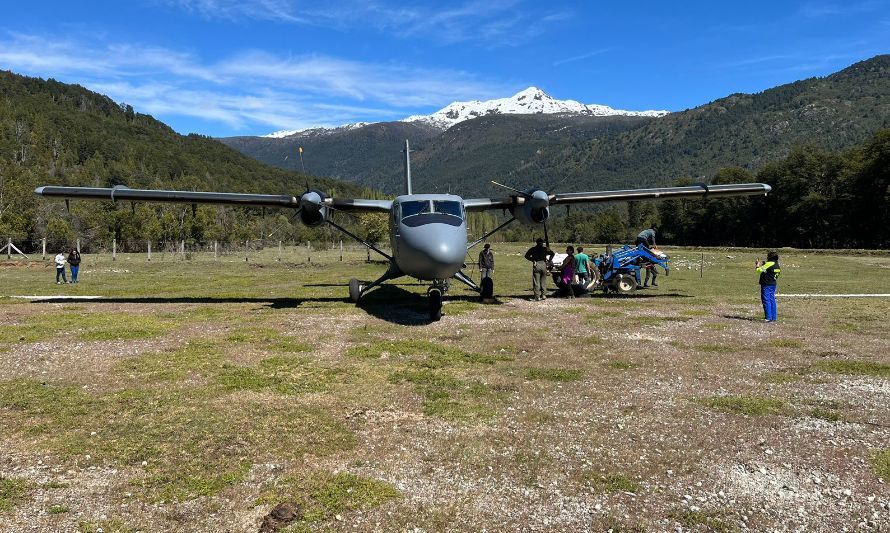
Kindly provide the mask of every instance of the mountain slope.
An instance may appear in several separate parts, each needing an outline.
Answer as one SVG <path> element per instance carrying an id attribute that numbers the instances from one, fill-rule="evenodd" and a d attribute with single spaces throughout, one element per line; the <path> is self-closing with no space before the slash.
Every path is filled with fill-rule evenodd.
<path id="1" fill-rule="evenodd" d="M 558 176 L 580 189 L 620 186 L 660 185 L 669 183 L 679 176 L 708 177 L 722 167 L 737 165 L 750 169 L 757 169 L 769 160 L 785 156 L 793 145 L 808 144 L 835 150 L 850 147 L 863 142 L 878 129 L 890 127 L 890 55 L 883 55 L 858 63 L 825 78 L 812 78 L 781 86 L 755 94 L 736 94 L 690 110 L 668 115 L 637 129 L 611 136 L 592 139 L 539 154 L 526 166 L 515 165 L 512 174 L 519 185 L 536 183 L 544 176 Z"/>

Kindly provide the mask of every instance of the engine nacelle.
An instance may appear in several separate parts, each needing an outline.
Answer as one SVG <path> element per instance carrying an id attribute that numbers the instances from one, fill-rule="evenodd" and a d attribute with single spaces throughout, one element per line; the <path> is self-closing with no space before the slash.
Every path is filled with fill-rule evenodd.
<path id="1" fill-rule="evenodd" d="M 329 209 L 324 203 L 326 196 L 323 192 L 315 190 L 310 190 L 303 194 L 300 199 L 300 218 L 302 223 L 310 227 L 316 227 L 321 225 L 327 220 Z"/>
<path id="2" fill-rule="evenodd" d="M 510 210 L 514 217 L 525 225 L 532 226 L 543 224 L 549 217 L 549 196 L 545 191 L 539 190 L 535 190 L 526 197 L 521 197 L 516 200 L 520 201 Z"/>

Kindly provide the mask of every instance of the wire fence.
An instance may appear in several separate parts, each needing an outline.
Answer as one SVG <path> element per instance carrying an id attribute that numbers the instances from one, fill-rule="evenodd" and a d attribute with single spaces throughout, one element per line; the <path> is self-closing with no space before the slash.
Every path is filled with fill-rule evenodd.
<path id="1" fill-rule="evenodd" d="M 361 252 L 369 262 L 375 256 L 364 245 L 349 241 L 302 241 L 262 239 L 239 241 L 201 241 L 189 240 L 167 241 L 135 240 L 116 240 L 102 241 L 83 239 L 76 239 L 73 243 L 61 245 L 45 239 L 33 241 L 16 241 L 10 238 L 0 240 L 0 257 L 10 260 L 49 260 L 61 252 L 67 255 L 72 249 L 98 257 L 109 257 L 113 260 L 124 259 L 142 259 L 146 261 L 195 261 L 239 258 L 248 261 L 255 260 L 269 261 L 312 262 L 313 253 L 324 252 L 325 258 L 338 257 L 342 261 L 345 254 L 354 257 Z"/>

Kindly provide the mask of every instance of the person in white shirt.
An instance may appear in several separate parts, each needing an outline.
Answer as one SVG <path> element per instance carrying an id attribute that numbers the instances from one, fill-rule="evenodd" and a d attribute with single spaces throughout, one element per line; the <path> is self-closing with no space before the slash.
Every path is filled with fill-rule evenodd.
<path id="1" fill-rule="evenodd" d="M 56 283 L 60 284 L 63 282 L 67 284 L 68 282 L 66 276 L 65 267 L 67 259 L 63 252 L 58 253 L 54 259 L 56 267 Z M 60 279 L 62 280 L 60 283 Z"/>

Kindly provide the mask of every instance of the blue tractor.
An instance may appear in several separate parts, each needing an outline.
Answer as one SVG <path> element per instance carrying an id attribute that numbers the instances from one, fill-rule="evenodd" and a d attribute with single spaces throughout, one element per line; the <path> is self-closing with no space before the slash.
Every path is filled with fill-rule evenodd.
<path id="1" fill-rule="evenodd" d="M 666 275 L 669 273 L 669 259 L 666 254 L 649 248 L 642 243 L 635 247 L 626 245 L 616 251 L 608 247 L 606 252 L 593 260 L 598 274 L 595 285 L 590 289 L 599 288 L 606 292 L 612 292 L 620 294 L 629 294 L 635 291 L 641 283 L 640 273 L 643 268 L 660 266 L 664 270 Z"/>
<path id="2" fill-rule="evenodd" d="M 665 272 L 669 273 L 668 256 L 660 251 L 654 250 L 640 244 L 635 247 L 626 245 L 619 249 L 614 251 L 608 246 L 606 252 L 592 259 L 594 266 L 591 276 L 591 280 L 587 285 L 573 284 L 572 289 L 577 296 L 599 289 L 606 293 L 629 294 L 635 291 L 641 283 L 640 273 L 642 269 L 649 267 L 654 268 L 660 266 Z M 560 267 L 567 254 L 555 254 L 550 271 L 558 291 L 564 293 L 569 289 L 562 285 Z"/>

